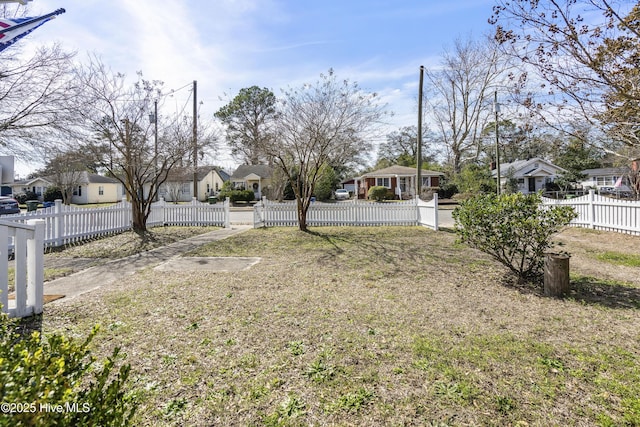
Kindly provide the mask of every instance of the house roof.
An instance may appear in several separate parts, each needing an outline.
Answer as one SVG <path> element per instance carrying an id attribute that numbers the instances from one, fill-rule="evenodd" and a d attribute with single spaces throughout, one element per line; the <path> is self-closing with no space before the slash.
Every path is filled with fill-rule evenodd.
<path id="1" fill-rule="evenodd" d="M 99 184 L 117 184 L 119 181 L 113 178 L 108 177 L 96 174 L 93 174 L 86 171 L 81 171 L 79 175 L 75 175 L 72 180 L 82 184 L 96 183 Z M 56 176 L 50 175 L 49 176 L 37 177 L 32 179 L 26 180 L 15 181 L 12 185 L 24 186 L 28 186 L 39 180 L 46 182 L 50 185 L 54 185 L 57 180 Z M 79 172 L 69 172 L 67 175 L 78 173 Z"/>
<path id="2" fill-rule="evenodd" d="M 526 160 L 517 160 L 513 162 L 501 164 L 501 176 L 504 176 L 512 171 L 514 177 L 546 176 L 553 175 L 559 172 L 564 172 L 566 170 L 546 160 L 537 157 Z M 492 176 L 496 176 L 498 170 L 494 169 L 492 171 Z"/>
<path id="3" fill-rule="evenodd" d="M 231 179 L 241 180 L 245 178 L 250 175 L 254 174 L 262 178 L 270 178 L 273 173 L 273 168 L 267 165 L 240 165 L 234 172 L 231 177 Z"/>
<path id="4" fill-rule="evenodd" d="M 397 175 L 400 176 L 415 176 L 417 172 L 416 168 L 409 167 L 403 166 L 395 165 L 389 167 L 373 171 L 362 175 L 362 178 L 371 177 L 392 177 Z M 422 169 L 422 176 L 441 176 L 445 173 L 423 169 Z"/>
<path id="5" fill-rule="evenodd" d="M 582 173 L 590 177 L 601 176 L 618 176 L 626 174 L 630 170 L 627 168 L 597 168 L 593 169 L 587 169 L 582 171 Z"/>

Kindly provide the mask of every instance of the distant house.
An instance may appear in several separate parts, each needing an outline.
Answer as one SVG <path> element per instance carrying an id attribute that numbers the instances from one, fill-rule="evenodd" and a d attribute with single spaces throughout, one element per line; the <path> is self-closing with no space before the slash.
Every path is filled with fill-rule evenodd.
<path id="1" fill-rule="evenodd" d="M 42 201 L 42 197 L 47 188 L 53 186 L 53 182 L 45 178 L 41 177 L 35 178 L 15 181 L 8 186 L 11 187 L 14 196 L 24 192 L 31 191 L 37 195 L 38 199 Z"/>
<path id="2" fill-rule="evenodd" d="M 113 203 L 122 200 L 122 185 L 118 180 L 85 171 L 78 173 L 74 173 L 73 180 L 73 194 L 70 202 L 74 204 L 103 203 Z M 56 179 L 50 176 L 24 180 L 16 181 L 11 185 L 14 196 L 25 191 L 33 191 L 37 196 L 40 201 L 47 188 L 55 185 Z"/>
<path id="3" fill-rule="evenodd" d="M 182 201 L 191 201 L 193 198 L 193 172 L 187 168 L 171 170 L 168 178 L 160 187 L 157 195 L 167 201 L 175 202 Z M 202 166 L 197 168 L 197 172 L 196 176 L 197 182 L 197 200 L 202 201 L 206 201 L 209 196 L 216 195 L 220 190 L 225 182 L 230 180 L 230 175 L 218 167 L 212 166 Z"/>
<path id="4" fill-rule="evenodd" d="M 526 160 L 518 160 L 514 162 L 500 165 L 500 179 L 501 187 L 504 187 L 509 179 L 516 179 L 518 191 L 525 194 L 534 193 L 545 189 L 546 184 L 555 180 L 557 176 L 566 172 L 566 170 L 546 160 L 539 158 L 534 158 Z M 491 174 L 495 179 L 498 170 L 494 169 Z"/>
<path id="5" fill-rule="evenodd" d="M 248 189 L 253 190 L 256 200 L 261 199 L 265 189 L 272 184 L 273 168 L 267 165 L 240 165 L 231 176 L 230 179 L 234 186 L 234 188 L 241 189 Z"/>
<path id="6" fill-rule="evenodd" d="M 630 185 L 628 177 L 630 171 L 629 168 L 599 168 L 595 169 L 588 169 L 581 172 L 587 176 L 579 184 L 584 188 L 591 188 L 599 190 L 603 187 L 614 188 L 618 190 L 626 192 L 631 191 Z"/>
<path id="7" fill-rule="evenodd" d="M 358 178 L 353 179 L 353 183 L 347 182 L 343 183 L 344 187 L 358 194 L 358 198 L 366 198 L 370 187 L 377 186 L 382 186 L 391 189 L 400 198 L 410 198 L 416 196 L 417 180 L 417 168 L 396 165 L 367 173 Z M 422 188 L 432 188 L 439 187 L 441 178 L 444 174 L 441 172 L 426 170 L 422 170 L 421 176 L 422 180 Z"/>

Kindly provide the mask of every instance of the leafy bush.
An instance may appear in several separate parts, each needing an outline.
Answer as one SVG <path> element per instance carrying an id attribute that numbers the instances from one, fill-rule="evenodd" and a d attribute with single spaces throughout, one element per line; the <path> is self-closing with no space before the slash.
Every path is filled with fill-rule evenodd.
<path id="1" fill-rule="evenodd" d="M 571 206 L 542 206 L 540 194 L 525 195 L 520 193 L 497 196 L 493 194 L 477 196 L 462 202 L 454 211 L 452 215 L 455 221 L 455 229 L 461 241 L 490 255 L 506 266 L 523 279 L 534 278 L 542 273 L 544 254 L 552 245 L 551 236 L 559 231 L 578 215 Z"/>
<path id="2" fill-rule="evenodd" d="M 368 194 L 368 198 L 378 201 L 382 201 L 388 199 L 394 199 L 394 193 L 389 189 L 383 186 L 374 186 L 369 189 Z"/>
<path id="3" fill-rule="evenodd" d="M 438 191 L 439 195 L 438 193 L 439 198 L 449 199 L 453 197 L 458 191 L 456 184 L 452 183 L 446 183 L 442 185 Z"/>
<path id="4" fill-rule="evenodd" d="M 53 187 L 48 187 L 45 191 L 43 195 L 43 201 L 48 202 L 53 202 L 58 199 L 61 200 L 63 199 L 62 191 L 57 187 L 51 186 Z"/>
<path id="5" fill-rule="evenodd" d="M 222 189 L 218 195 L 219 199 L 223 200 L 228 197 L 232 203 L 241 201 L 245 201 L 247 202 L 255 200 L 255 193 L 251 190 L 236 190 Z"/>
<path id="6" fill-rule="evenodd" d="M 78 342 L 60 335 L 51 335 L 43 339 L 37 331 L 28 336 L 22 336 L 15 332 L 15 322 L 1 314 L 0 319 L 0 394 L 3 406 L 0 412 L 0 426 L 78 426 L 82 425 L 119 426 L 130 426 L 136 407 L 134 400 L 126 397 L 123 388 L 129 377 L 130 365 L 122 365 L 118 370 L 114 370 L 119 354 L 118 347 L 103 363 L 97 363 L 88 347 L 97 332 L 95 327 L 83 343 Z"/>
<path id="7" fill-rule="evenodd" d="M 26 201 L 31 200 L 36 200 L 39 198 L 38 197 L 34 192 L 30 191 L 27 190 L 22 192 L 15 195 L 14 196 L 15 200 L 16 200 L 21 204 L 25 204 Z"/>

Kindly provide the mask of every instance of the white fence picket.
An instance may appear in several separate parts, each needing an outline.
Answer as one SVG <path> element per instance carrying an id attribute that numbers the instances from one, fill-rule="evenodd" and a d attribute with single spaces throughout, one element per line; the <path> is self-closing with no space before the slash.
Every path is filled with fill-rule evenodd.
<path id="1" fill-rule="evenodd" d="M 418 199 L 414 199 L 402 202 L 382 203 L 354 200 L 341 203 L 332 203 L 312 202 L 307 214 L 307 225 L 312 226 L 381 226 L 388 225 L 401 226 L 422 225 L 437 229 L 437 196 L 431 202 L 423 202 Z M 298 226 L 297 207 L 297 202 L 293 201 L 285 202 L 275 202 L 264 199 L 254 207 L 254 227 L 293 226 Z"/>
<path id="2" fill-rule="evenodd" d="M 572 226 L 589 228 L 608 231 L 612 231 L 636 235 L 640 235 L 640 201 L 633 201 L 614 199 L 598 195 L 592 190 L 588 194 L 577 198 L 560 200 L 558 199 L 542 198 L 544 205 L 564 205 L 573 207 L 578 215 L 570 224 Z"/>

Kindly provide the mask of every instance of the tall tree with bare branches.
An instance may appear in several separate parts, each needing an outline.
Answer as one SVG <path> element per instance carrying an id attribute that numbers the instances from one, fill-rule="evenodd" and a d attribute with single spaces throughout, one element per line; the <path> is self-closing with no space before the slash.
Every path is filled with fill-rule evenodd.
<path id="1" fill-rule="evenodd" d="M 496 28 L 495 38 L 505 50 L 524 64 L 519 74 L 513 76 L 525 105 L 545 119 L 548 124 L 577 138 L 582 136 L 578 133 L 571 133 L 571 128 L 564 124 L 581 120 L 599 130 L 602 135 L 600 148 L 609 153 L 631 159 L 640 157 L 640 3 L 624 0 L 572 0 L 568 1 L 546 0 L 535 1 L 523 0 L 498 0 L 490 21 Z"/>
<path id="2" fill-rule="evenodd" d="M 482 150 L 482 142 L 481 133 L 491 115 L 491 100 L 494 90 L 502 86 L 506 65 L 495 45 L 489 41 L 481 42 L 470 39 L 464 41 L 459 39 L 454 42 L 453 50 L 442 53 L 441 66 L 426 71 L 427 83 L 425 91 L 430 113 L 435 123 L 435 127 L 446 153 L 447 161 L 453 172 L 459 173 L 464 162 L 477 160 Z"/>
<path id="3" fill-rule="evenodd" d="M 165 182 L 170 171 L 176 165 L 188 165 L 194 149 L 194 143 L 190 129 L 191 122 L 187 119 L 183 120 L 179 119 L 175 120 L 159 134 L 157 147 L 152 133 L 153 127 L 148 115 L 154 110 L 154 100 L 162 98 L 162 82 L 147 80 L 139 72 L 137 81 L 131 85 L 127 83 L 125 75 L 112 72 L 102 63 L 94 57 L 88 64 L 78 69 L 76 77 L 83 90 L 84 107 L 77 110 L 79 121 L 75 130 L 86 135 L 85 139 L 92 141 L 84 148 L 91 151 L 100 164 L 112 176 L 121 182 L 132 205 L 133 229 L 140 233 L 145 232 L 147 219 L 150 213 L 151 204 L 156 197 L 160 185 Z M 204 136 L 198 143 L 198 152 L 203 149 L 202 144 L 212 140 Z"/>
<path id="4" fill-rule="evenodd" d="M 370 137 L 385 114 L 383 106 L 379 103 L 377 94 L 365 92 L 355 83 L 345 80 L 338 80 L 332 69 L 326 74 L 321 74 L 320 79 L 312 84 L 306 84 L 297 89 L 291 88 L 285 90 L 278 106 L 278 118 L 276 124 L 276 138 L 265 147 L 265 152 L 274 159 L 276 166 L 280 167 L 288 179 L 296 197 L 299 226 L 300 231 L 308 231 L 307 215 L 316 186 L 326 165 L 348 165 L 357 162 L 371 147 Z"/>

